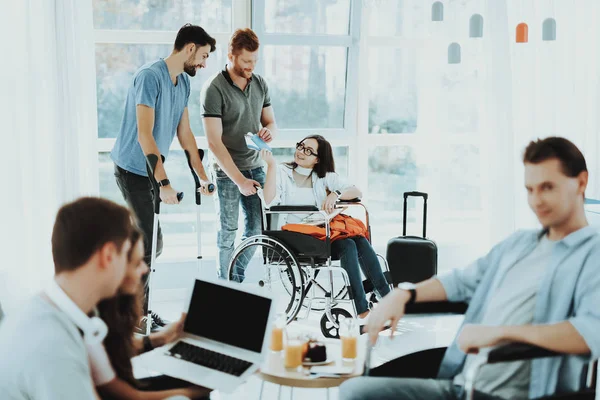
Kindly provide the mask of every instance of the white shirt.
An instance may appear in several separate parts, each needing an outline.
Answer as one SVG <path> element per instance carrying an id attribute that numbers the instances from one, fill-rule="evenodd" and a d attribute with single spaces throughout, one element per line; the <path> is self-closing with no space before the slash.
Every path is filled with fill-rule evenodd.
<path id="1" fill-rule="evenodd" d="M 0 324 L 0 397 L 4 400 L 57 400 L 83 400 L 96 398 L 95 392 L 90 375 L 90 368 L 85 344 L 83 338 L 76 325 L 60 310 L 37 295 L 20 310 L 6 315 Z"/>
<path id="2" fill-rule="evenodd" d="M 109 382 L 114 379 L 116 375 L 111 365 L 107 354 L 103 345 L 103 341 L 106 336 L 108 329 L 106 325 L 98 316 L 90 317 L 83 312 L 66 294 L 54 279 L 46 290 L 46 294 L 56 307 L 62 311 L 84 334 L 84 341 L 87 351 L 91 370 L 92 378 L 96 386 L 99 386 Z"/>
<path id="3" fill-rule="evenodd" d="M 298 188 L 295 183 L 293 176 L 293 169 L 284 164 L 280 164 L 277 169 L 277 176 L 276 193 L 274 199 L 265 207 L 269 208 L 278 204 L 286 205 L 293 204 L 292 202 L 298 193 Z M 312 188 L 316 204 L 320 208 L 327 196 L 327 191 L 332 192 L 336 190 L 343 192 L 354 185 L 350 184 L 338 174 L 334 172 L 327 173 L 325 177 L 319 178 L 316 173 L 312 172 Z M 277 226 L 280 227 L 287 223 L 288 215 L 283 214 L 278 216 Z"/>
<path id="4" fill-rule="evenodd" d="M 87 348 L 90 365 L 92 379 L 95 386 L 101 386 L 110 382 L 116 378 L 116 373 L 113 368 L 106 351 L 104 345 L 101 343 L 94 345 L 86 345 Z"/>

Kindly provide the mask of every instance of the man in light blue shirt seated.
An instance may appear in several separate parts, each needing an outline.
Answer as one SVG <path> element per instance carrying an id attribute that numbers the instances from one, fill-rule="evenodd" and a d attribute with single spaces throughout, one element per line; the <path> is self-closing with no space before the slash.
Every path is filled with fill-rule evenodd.
<path id="1" fill-rule="evenodd" d="M 588 173 L 584 157 L 576 146 L 564 138 L 551 137 L 529 143 L 524 153 L 525 181 L 529 204 L 542 226 L 542 231 L 517 231 L 467 268 L 429 279 L 416 285 L 402 284 L 382 300 L 369 316 L 367 328 L 372 343 L 376 342 L 378 334 L 389 320 L 394 327 L 403 315 L 406 303 L 438 301 L 469 302 L 469 307 L 458 335 L 446 351 L 436 379 L 362 377 L 347 381 L 340 387 L 340 400 L 384 399 L 461 399 L 464 395 L 464 373 L 472 363 L 476 352 L 483 353 L 504 342 L 523 342 L 569 355 L 525 361 L 485 365 L 477 376 L 475 386 L 477 399 L 517 399 L 536 398 L 552 394 L 580 390 L 581 375 L 590 359 L 600 357 L 600 235 L 587 222 L 584 210 L 584 195 L 588 180 Z"/>

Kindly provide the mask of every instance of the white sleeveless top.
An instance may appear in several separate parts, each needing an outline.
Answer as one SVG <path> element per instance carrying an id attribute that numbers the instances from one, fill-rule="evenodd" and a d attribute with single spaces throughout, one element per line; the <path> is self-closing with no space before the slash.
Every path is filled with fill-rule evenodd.
<path id="1" fill-rule="evenodd" d="M 293 174 L 294 183 L 296 187 L 294 197 L 290 198 L 286 205 L 317 205 L 312 183 L 312 169 L 303 168 L 298 166 L 294 169 Z M 287 219 L 287 223 L 299 223 L 303 218 L 307 217 L 307 214 L 290 214 Z"/>

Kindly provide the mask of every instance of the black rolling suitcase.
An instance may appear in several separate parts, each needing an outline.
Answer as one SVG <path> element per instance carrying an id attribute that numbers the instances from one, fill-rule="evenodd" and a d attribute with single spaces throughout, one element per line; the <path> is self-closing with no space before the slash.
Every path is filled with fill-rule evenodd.
<path id="1" fill-rule="evenodd" d="M 426 238 L 427 206 L 428 193 L 414 192 L 404 192 L 403 217 L 403 236 L 390 239 L 387 245 L 386 257 L 394 286 L 402 282 L 409 282 L 416 283 L 432 277 L 437 273 L 437 246 L 433 241 Z M 412 196 L 423 197 L 424 202 L 423 223 L 423 237 L 411 236 L 406 236 L 407 224 L 407 199 Z"/>

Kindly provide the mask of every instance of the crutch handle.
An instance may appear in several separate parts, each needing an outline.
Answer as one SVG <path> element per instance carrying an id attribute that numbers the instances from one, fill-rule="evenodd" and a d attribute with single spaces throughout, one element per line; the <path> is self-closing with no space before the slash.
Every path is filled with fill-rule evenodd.
<path id="1" fill-rule="evenodd" d="M 159 215 L 160 211 L 160 203 L 159 188 L 158 183 L 154 177 L 155 170 L 159 159 L 157 155 L 152 153 L 146 155 L 146 168 L 149 180 L 153 190 L 154 195 L 153 197 L 154 213 Z M 161 158 L 164 163 L 165 159 L 161 154 Z"/>
<path id="2" fill-rule="evenodd" d="M 196 193 L 195 198 L 196 204 L 199 205 L 201 204 L 201 185 L 200 180 L 193 167 L 191 163 L 191 159 L 190 154 L 186 149 L 185 153 L 188 165 L 189 168 L 194 180 L 196 189 L 195 192 Z M 209 192 L 214 192 L 215 188 L 214 184 L 210 183 L 207 188 Z M 199 156 L 201 161 L 203 160 L 204 156 L 204 150 L 198 149 Z"/>
<path id="3" fill-rule="evenodd" d="M 153 153 L 146 155 L 146 166 L 148 177 L 150 181 L 153 190 L 154 196 L 153 200 L 154 206 L 154 212 L 159 215 L 160 211 L 160 202 L 161 204 L 160 193 L 158 183 L 154 177 L 155 170 L 158 163 L 158 156 Z M 184 192 L 177 192 L 177 199 L 180 203 L 184 196 Z M 161 159 L 164 164 L 165 158 L 162 154 Z"/>
<path id="4" fill-rule="evenodd" d="M 184 197 L 184 192 L 177 192 L 177 198 L 178 202 L 181 202 Z M 163 202 L 162 201 L 159 195 L 159 202 Z"/>

